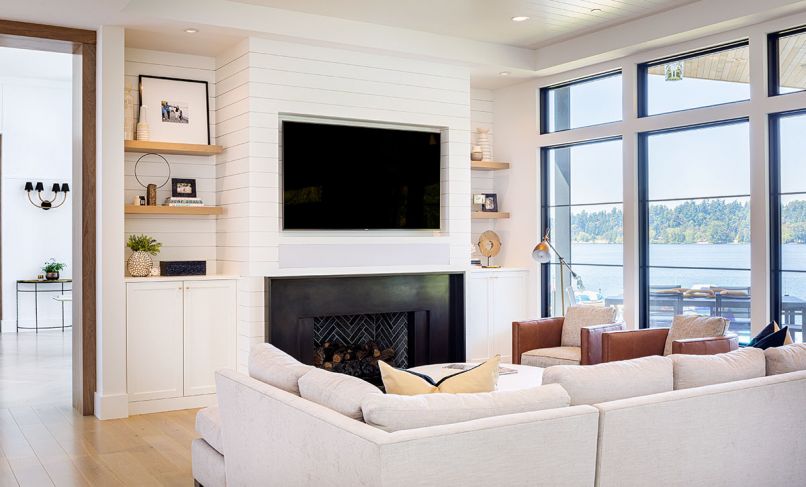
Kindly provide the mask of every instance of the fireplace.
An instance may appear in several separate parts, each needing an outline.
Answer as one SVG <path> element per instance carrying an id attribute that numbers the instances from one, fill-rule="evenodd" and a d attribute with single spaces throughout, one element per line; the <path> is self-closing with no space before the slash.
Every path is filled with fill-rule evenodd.
<path id="1" fill-rule="evenodd" d="M 400 369 L 432 363 L 464 361 L 465 356 L 464 275 L 458 274 L 410 274 L 402 275 L 272 278 L 266 278 L 266 340 L 303 362 L 337 372 L 350 374 L 377 384 L 380 379 L 376 363 L 380 359 Z"/>

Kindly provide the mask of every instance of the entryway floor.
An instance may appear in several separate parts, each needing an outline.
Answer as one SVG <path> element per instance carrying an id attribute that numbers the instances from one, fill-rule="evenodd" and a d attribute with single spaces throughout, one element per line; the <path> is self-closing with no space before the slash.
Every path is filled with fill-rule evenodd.
<path id="1" fill-rule="evenodd" d="M 69 406 L 71 402 L 72 364 L 72 332 L 68 329 L 63 332 L 59 330 L 48 330 L 37 333 L 30 331 L 0 334 L 0 409 L 20 406 L 59 405 Z"/>

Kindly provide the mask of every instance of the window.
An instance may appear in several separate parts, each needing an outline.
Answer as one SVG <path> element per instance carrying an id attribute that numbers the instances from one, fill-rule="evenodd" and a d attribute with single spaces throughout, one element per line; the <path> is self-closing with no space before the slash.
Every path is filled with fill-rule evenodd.
<path id="1" fill-rule="evenodd" d="M 773 316 L 781 325 L 788 325 L 793 338 L 799 342 L 803 341 L 803 324 L 806 311 L 806 238 L 806 164 L 802 163 L 806 144 L 803 135 L 806 131 L 806 112 L 772 116 L 770 131 L 772 153 L 771 158 L 770 178 L 772 246 L 771 252 L 772 288 L 771 292 Z"/>
<path id="2" fill-rule="evenodd" d="M 770 96 L 795 92 L 806 89 L 806 26 L 782 32 L 769 35 L 769 92 Z"/>
<path id="3" fill-rule="evenodd" d="M 749 49 L 747 41 L 697 52 L 663 59 L 639 65 L 639 117 L 746 100 L 750 99 L 749 70 Z"/>
<path id="4" fill-rule="evenodd" d="M 740 340 L 748 341 L 750 333 L 750 197 L 749 124 L 747 120 L 734 121 L 641 134 L 639 146 L 639 178 L 641 262 L 641 326 L 658 327 L 669 326 L 674 315 L 683 314 L 716 315 L 729 318 L 731 331 L 740 334 Z"/>
<path id="5" fill-rule="evenodd" d="M 623 302 L 622 143 L 620 139 L 610 139 L 543 149 L 542 160 L 543 201 L 542 206 L 544 232 L 551 228 L 551 242 L 577 275 L 579 279 L 573 279 L 569 271 L 561 268 L 557 256 L 553 255 L 550 264 L 542 266 L 543 316 L 561 316 L 563 300 L 566 307 L 574 303 L 598 305 L 619 305 Z"/>
<path id="6" fill-rule="evenodd" d="M 541 133 L 547 133 L 600 124 L 622 120 L 622 76 L 620 71 L 574 81 L 541 89 Z"/>

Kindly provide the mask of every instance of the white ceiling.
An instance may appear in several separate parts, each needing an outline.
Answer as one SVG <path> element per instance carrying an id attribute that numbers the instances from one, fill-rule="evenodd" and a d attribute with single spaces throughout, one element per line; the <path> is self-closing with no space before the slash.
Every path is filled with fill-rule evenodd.
<path id="1" fill-rule="evenodd" d="M 334 17 L 512 46 L 534 48 L 582 34 L 694 2 L 696 0 L 233 0 L 234 3 L 244 3 Z M 515 16 L 530 16 L 529 20 L 517 23 L 510 19 Z"/>

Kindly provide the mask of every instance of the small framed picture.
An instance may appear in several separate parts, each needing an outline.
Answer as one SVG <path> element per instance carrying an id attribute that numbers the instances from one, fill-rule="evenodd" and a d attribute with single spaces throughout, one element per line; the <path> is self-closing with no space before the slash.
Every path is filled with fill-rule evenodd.
<path id="1" fill-rule="evenodd" d="M 485 195 L 483 194 L 473 194 L 473 204 L 478 205 L 483 205 L 485 202 Z"/>
<path id="2" fill-rule="evenodd" d="M 196 185 L 196 179 L 187 179 L 171 178 L 172 188 L 172 197 L 194 198 L 197 196 Z"/>
<path id="3" fill-rule="evenodd" d="M 151 140 L 180 143 L 210 144 L 209 126 L 208 83 L 203 81 L 140 75 L 139 82 L 140 106 L 146 108 L 141 112 L 147 119 Z"/>
<path id="4" fill-rule="evenodd" d="M 491 193 L 487 193 L 489 194 L 484 194 L 484 202 L 481 208 L 483 212 L 498 212 L 497 194 Z"/>

